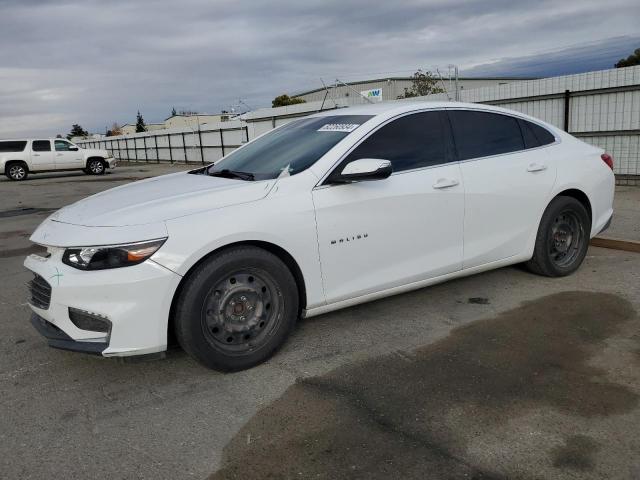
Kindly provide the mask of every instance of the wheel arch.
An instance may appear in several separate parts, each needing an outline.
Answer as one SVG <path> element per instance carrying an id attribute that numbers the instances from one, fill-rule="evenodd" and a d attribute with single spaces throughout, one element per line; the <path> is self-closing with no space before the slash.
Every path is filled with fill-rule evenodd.
<path id="1" fill-rule="evenodd" d="M 301 269 L 298 263 L 289 252 L 277 244 L 260 240 L 245 240 L 231 243 L 221 246 L 209 252 L 192 265 L 182 278 L 174 292 L 170 308 L 167 326 L 167 338 L 169 343 L 175 343 L 174 332 L 174 324 L 175 308 L 179 297 L 185 284 L 187 279 L 194 270 L 205 261 L 221 252 L 232 248 L 244 246 L 252 246 L 263 249 L 273 254 L 283 261 L 294 277 L 298 291 L 299 297 L 299 315 L 306 308 L 307 298 L 305 280 Z"/>
<path id="2" fill-rule="evenodd" d="M 562 191 L 555 195 L 554 198 L 561 196 L 565 196 L 573 198 L 580 202 L 586 209 L 589 215 L 590 222 L 593 222 L 593 214 L 591 202 L 589 198 L 585 192 L 579 189 L 575 188 L 570 188 Z"/>
<path id="3" fill-rule="evenodd" d="M 85 167 L 88 167 L 90 161 L 93 160 L 98 160 L 104 163 L 106 163 L 105 160 L 105 158 L 100 156 L 92 155 L 85 160 Z"/>
<path id="4" fill-rule="evenodd" d="M 5 170 L 12 164 L 19 163 L 24 165 L 28 173 L 29 172 L 30 172 L 29 166 L 27 161 L 20 159 L 9 159 L 4 162 L 4 166 Z"/>

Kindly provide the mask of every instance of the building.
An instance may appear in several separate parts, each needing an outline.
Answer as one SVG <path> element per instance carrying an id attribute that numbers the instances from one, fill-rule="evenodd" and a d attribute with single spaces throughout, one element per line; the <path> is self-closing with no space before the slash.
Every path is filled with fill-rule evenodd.
<path id="1" fill-rule="evenodd" d="M 136 133 L 136 124 L 126 124 L 121 127 L 122 135 L 130 135 Z M 145 125 L 146 131 L 161 130 L 165 128 L 165 123 L 151 123 Z"/>
<path id="2" fill-rule="evenodd" d="M 405 88 L 411 88 L 414 77 L 391 77 L 377 79 L 348 82 L 348 86 L 339 83 L 328 86 L 328 91 L 323 87 L 297 93 L 292 97 L 303 99 L 307 102 L 320 101 L 333 98 L 359 97 L 359 92 L 375 100 L 382 101 L 394 100 L 404 94 Z M 485 87 L 492 87 L 525 80 L 530 80 L 534 78 L 514 77 L 467 77 L 458 79 L 458 87 L 460 91 Z M 444 78 L 437 84 L 453 96 L 455 89 L 455 83 L 453 79 Z"/>
<path id="3" fill-rule="evenodd" d="M 168 117 L 163 124 L 165 129 L 180 128 L 188 128 L 194 130 L 198 130 L 198 127 L 208 123 L 217 123 L 229 120 L 229 114 L 223 114 L 210 115 L 206 114 L 194 114 L 188 115 L 182 114 L 179 114 Z"/>

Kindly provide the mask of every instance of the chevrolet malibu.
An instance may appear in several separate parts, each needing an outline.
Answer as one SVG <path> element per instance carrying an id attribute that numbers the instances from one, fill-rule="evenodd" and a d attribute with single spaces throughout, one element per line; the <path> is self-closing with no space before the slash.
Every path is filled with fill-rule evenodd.
<path id="1" fill-rule="evenodd" d="M 206 367 L 227 371 L 245 369 L 265 361 L 283 344 L 299 318 L 312 316 L 459 277 L 522 262 L 534 273 L 557 278 L 573 273 L 584 260 L 590 239 L 611 223 L 614 182 L 611 156 L 550 125 L 520 113 L 482 105 L 451 103 L 394 103 L 327 111 L 294 121 L 258 137 L 211 166 L 131 183 L 87 198 L 55 212 L 37 228 L 30 240 L 47 248 L 45 254 L 27 256 L 25 267 L 35 274 L 29 285 L 33 324 L 53 347 L 98 354 L 107 357 L 151 354 L 164 351 L 172 338 Z"/>

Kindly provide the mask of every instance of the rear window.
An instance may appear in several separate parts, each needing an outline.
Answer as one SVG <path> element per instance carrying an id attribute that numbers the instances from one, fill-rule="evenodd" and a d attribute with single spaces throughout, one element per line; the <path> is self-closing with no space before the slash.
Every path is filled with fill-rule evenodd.
<path id="1" fill-rule="evenodd" d="M 25 148 L 27 143 L 26 141 L 0 141 L 0 153 L 18 152 L 22 152 Z"/>

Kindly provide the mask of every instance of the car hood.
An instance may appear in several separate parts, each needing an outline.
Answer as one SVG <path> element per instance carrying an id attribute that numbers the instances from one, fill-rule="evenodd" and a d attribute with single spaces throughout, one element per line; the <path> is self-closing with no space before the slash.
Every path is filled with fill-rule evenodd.
<path id="1" fill-rule="evenodd" d="M 152 224 L 170 219 L 237 204 L 255 201 L 265 197 L 276 181 L 263 181 L 253 182 L 180 172 L 139 181 L 111 189 L 94 195 L 63 208 L 49 217 L 51 221 L 91 227 L 104 227 Z"/>

